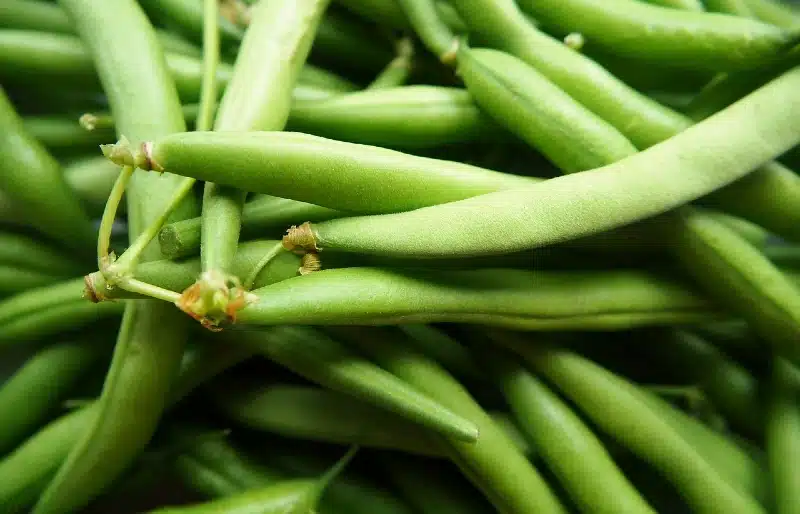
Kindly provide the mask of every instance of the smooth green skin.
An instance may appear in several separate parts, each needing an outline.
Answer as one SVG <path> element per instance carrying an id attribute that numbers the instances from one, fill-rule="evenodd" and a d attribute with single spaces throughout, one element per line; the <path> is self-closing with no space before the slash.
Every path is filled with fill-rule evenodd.
<path id="1" fill-rule="evenodd" d="M 446 87 L 421 85 L 412 85 L 380 89 L 372 89 L 339 95 L 323 100 L 297 102 L 293 105 L 287 126 L 287 130 L 307 133 L 342 141 L 393 148 L 430 148 L 447 144 L 473 141 L 483 137 L 491 137 L 499 128 L 478 109 L 469 93 L 462 89 Z"/>
<path id="2" fill-rule="evenodd" d="M 172 468 L 176 474 L 186 486 L 208 498 L 216 498 L 230 496 L 238 493 L 242 491 L 242 487 L 215 470 L 200 462 L 199 460 L 188 455 L 181 455 L 174 462 Z"/>
<path id="3" fill-rule="evenodd" d="M 439 17 L 434 0 L 397 0 L 409 23 L 428 50 L 441 60 L 446 61 L 450 59 L 448 55 L 451 51 L 455 36 L 445 21 Z"/>
<path id="4" fill-rule="evenodd" d="M 24 210 L 29 221 L 40 231 L 81 255 L 85 255 L 87 248 L 94 247 L 95 233 L 88 216 L 74 192 L 69 189 L 62 175 L 58 163 L 37 140 L 25 131 L 22 121 L 4 91 L 0 87 L 0 123 L 4 136 L 0 141 L 0 155 L 4 156 L 0 164 L 0 188 L 12 198 Z"/>
<path id="5" fill-rule="evenodd" d="M 571 173 L 600 167 L 623 159 L 638 152 L 636 147 L 610 124 L 594 114 L 522 60 L 505 52 L 489 49 L 467 49 L 462 47 L 457 54 L 457 73 L 464 81 L 476 103 L 487 113 L 545 156 L 564 173 Z"/>
<path id="6" fill-rule="evenodd" d="M 38 30 L 44 32 L 73 33 L 69 20 L 65 13 L 55 5 L 46 2 L 26 0 L 5 0 L 0 8 L 0 27 L 27 30 Z"/>
<path id="7" fill-rule="evenodd" d="M 567 397 L 601 430 L 611 436 L 656 469 L 673 484 L 695 513 L 766 513 L 752 497 L 728 484 L 659 414 L 639 399 L 632 385 L 592 362 L 566 350 L 529 345 L 503 336 L 499 343 L 512 348 L 537 373 L 552 383 Z"/>
<path id="8" fill-rule="evenodd" d="M 272 0 L 257 4 L 253 9 L 252 18 L 241 45 L 230 81 L 220 102 L 214 125 L 214 131 L 253 131 L 282 130 L 288 118 L 292 102 L 292 91 L 312 45 L 317 28 L 330 0 L 312 0 L 301 2 L 293 0 Z M 239 189 L 222 186 L 212 182 L 206 182 L 204 189 L 201 231 L 201 259 L 204 271 L 216 270 L 228 273 L 234 258 L 241 228 L 242 213 L 246 192 Z"/>
<path id="9" fill-rule="evenodd" d="M 101 156 L 94 156 L 75 160 L 62 167 L 65 180 L 81 199 L 87 211 L 90 215 L 98 217 L 102 215 L 104 208 L 115 181 L 120 172 L 120 168 Z M 126 206 L 122 204 L 118 213 L 123 214 Z"/>
<path id="10" fill-rule="evenodd" d="M 18 319 L 39 311 L 46 311 L 71 302 L 90 303 L 82 298 L 83 286 L 83 277 L 71 279 L 46 287 L 24 292 L 3 300 L 0 304 L 0 326 L 4 326 Z"/>
<path id="11" fill-rule="evenodd" d="M 229 418 L 252 429 L 273 433 L 292 438 L 340 444 L 358 444 L 366 447 L 396 450 L 427 456 L 441 456 L 443 451 L 440 443 L 427 430 L 392 413 L 341 393 L 311 387 L 276 384 L 249 386 L 231 381 L 211 391 L 215 403 Z"/>
<path id="12" fill-rule="evenodd" d="M 379 482 L 362 474 L 350 472 L 342 474 L 333 480 L 326 491 L 323 506 L 333 507 L 334 511 L 350 514 L 413 514 L 413 510 Z M 277 448 L 275 444 L 269 445 L 264 453 L 271 464 L 273 464 L 290 475 L 303 477 L 308 476 L 320 476 L 330 465 L 330 460 L 312 451 L 301 451 L 306 445 L 288 448 L 282 441 Z M 398 458 L 401 454 L 393 451 L 392 456 Z"/>
<path id="13" fill-rule="evenodd" d="M 800 100 L 794 92 L 800 85 L 799 67 L 783 75 L 724 110 L 662 143 L 617 162 L 597 169 L 550 179 L 526 189 L 503 191 L 408 212 L 378 216 L 355 217 L 325 222 L 312 226 L 317 247 L 400 257 L 470 256 L 500 254 L 543 246 L 614 228 L 657 215 L 694 200 L 746 175 L 761 164 L 785 152 L 800 141 Z"/>
<path id="14" fill-rule="evenodd" d="M 725 480 L 733 487 L 746 492 L 765 505 L 770 501 L 769 478 L 763 465 L 729 438 L 654 394 L 640 388 L 632 391 L 652 409 L 700 455 Z"/>
<path id="15" fill-rule="evenodd" d="M 11 232 L 0 232 L 0 263 L 38 271 L 53 275 L 65 277 L 75 275 L 86 269 L 47 243 L 27 235 Z"/>
<path id="16" fill-rule="evenodd" d="M 763 436 L 764 424 L 763 409 L 758 380 L 741 365 L 708 342 L 689 332 L 682 330 L 673 330 L 661 336 L 663 341 L 654 343 L 654 347 L 665 349 L 664 361 L 681 370 L 689 380 L 698 385 L 717 410 L 741 433 L 758 441 Z"/>
<path id="17" fill-rule="evenodd" d="M 521 429 L 530 438 L 549 468 L 553 470 L 572 499 L 582 512 L 615 514 L 628 513 L 656 513 L 640 495 L 616 465 L 601 442 L 570 407 L 542 382 L 508 354 L 497 351 L 485 351 L 480 353 L 494 380 L 510 407 Z"/>
<path id="18" fill-rule="evenodd" d="M 400 378 L 476 423 L 479 428 L 480 437 L 476 443 L 465 443 L 449 439 L 443 439 L 447 454 L 463 473 L 486 497 L 498 511 L 505 514 L 542 513 L 558 513 L 566 511 L 533 466 L 462 385 L 435 362 L 409 349 L 401 335 L 384 329 L 355 327 L 346 329 L 351 334 L 347 340 L 383 367 Z"/>
<path id="19" fill-rule="evenodd" d="M 540 182 L 534 179 L 497 172 L 461 163 L 415 156 L 388 149 L 338 141 L 305 134 L 287 132 L 195 133 L 171 135 L 154 141 L 151 154 L 152 160 L 169 172 L 231 186 L 247 191 L 264 193 L 330 208 L 365 213 L 397 212 L 461 199 L 501 189 L 525 187 Z"/>
<path id="20" fill-rule="evenodd" d="M 651 61 L 718 71 L 725 71 L 758 66 L 766 60 L 777 57 L 791 41 L 790 35 L 771 25 L 741 17 L 712 13 L 698 13 L 655 6 L 636 0 L 609 0 L 601 6 L 589 0 L 524 0 L 520 6 L 544 24 L 565 32 L 580 32 L 591 41 L 624 56 L 645 58 Z"/>
<path id="21" fill-rule="evenodd" d="M 690 11 L 698 11 L 700 12 L 706 10 L 704 7 L 704 3 L 708 4 L 708 1 L 701 2 L 700 0 L 644 0 L 649 3 L 655 5 Z"/>
<path id="22" fill-rule="evenodd" d="M 640 149 L 648 148 L 677 134 L 692 124 L 692 119 L 659 104 L 626 84 L 596 62 L 539 31 L 526 19 L 513 0 L 454 0 L 453 4 L 473 31 L 489 44 L 512 54 L 525 61 L 579 102 L 618 129 Z M 800 200 L 800 177 L 775 162 L 765 165 L 757 172 L 709 195 L 707 199 L 724 206 L 725 210 L 755 222 L 782 236 L 797 239 L 800 220 L 796 206 Z M 761 81 L 740 93 L 734 101 L 764 83 L 763 73 L 758 73 Z M 725 104 L 710 112 L 721 109 Z"/>
<path id="23" fill-rule="evenodd" d="M 380 459 L 381 466 L 387 473 L 391 483 L 418 514 L 485 514 L 491 511 L 491 507 L 470 487 L 447 469 L 432 467 L 431 463 L 414 459 L 407 456 L 399 455 Z"/>
<path id="24" fill-rule="evenodd" d="M 342 93 L 354 92 L 359 90 L 359 86 L 352 82 L 328 70 L 306 63 L 300 71 L 297 79 L 304 85 L 313 86 L 335 92 Z"/>
<path id="25" fill-rule="evenodd" d="M 772 0 L 745 0 L 749 8 L 755 15 L 758 19 L 776 26 L 786 28 L 796 28 L 800 23 L 800 13 L 795 6 L 789 5 L 785 2 Z"/>
<path id="26" fill-rule="evenodd" d="M 82 298 L 78 298 L 46 308 L 35 310 L 24 315 L 4 322 L 0 326 L 0 346 L 11 345 L 17 345 L 40 340 L 71 330 L 89 325 L 95 324 L 105 319 L 121 315 L 125 306 L 120 303 L 105 302 L 104 304 L 93 304 Z M 22 294 L 39 294 L 47 291 L 50 286 L 23 292 Z M 46 301 L 41 304 L 48 304 L 54 302 Z M 2 303 L 15 299 L 12 297 Z"/>
<path id="27" fill-rule="evenodd" d="M 84 507 L 115 481 L 145 448 L 154 433 L 167 401 L 167 394 L 178 372 L 186 341 L 190 320 L 171 305 L 150 301 L 129 303 L 126 307 L 111 364 L 98 404 L 98 414 L 84 430 L 32 511 L 38 514 L 74 512 Z M 111 0 L 99 4 L 86 0 L 63 0 L 58 3 L 67 12 L 91 55 L 110 105 L 118 133 L 125 133 L 133 144 L 186 129 L 176 86 L 170 76 L 160 44 L 152 27 L 138 4 L 132 0 Z M 134 172 L 126 191 L 128 211 L 129 237 L 131 242 L 162 213 L 182 179 L 168 174 L 157 176 Z M 173 220 L 193 215 L 191 204 L 187 203 L 173 212 Z M 152 244 L 143 254 L 143 260 L 153 259 L 159 252 Z"/>
<path id="28" fill-rule="evenodd" d="M 264 330 L 235 332 L 226 340 L 226 344 L 243 344 L 252 346 L 261 354 L 300 375 L 328 389 L 353 396 L 365 402 L 387 410 L 438 433 L 458 440 L 475 441 L 478 436 L 477 428 L 470 422 L 410 387 L 402 381 L 352 351 L 347 347 L 321 332 L 308 327 L 271 327 Z"/>
<path id="29" fill-rule="evenodd" d="M 306 276 L 299 276 L 252 292 L 260 298 L 238 312 L 237 323 L 244 325 L 306 324 L 311 325 L 361 324 L 370 325 L 441 322 L 481 323 L 525 330 L 545 331 L 562 330 L 616 330 L 640 326 L 700 322 L 718 317 L 715 307 L 683 284 L 672 279 L 638 271 L 575 272 L 571 271 L 530 271 L 506 269 L 484 269 L 461 271 L 431 270 L 399 270 L 375 268 L 325 269 Z M 581 302 L 575 302 L 576 295 L 581 297 Z"/>
<path id="30" fill-rule="evenodd" d="M 0 461 L 0 506 L 4 512 L 16 512 L 31 506 L 41 494 L 73 447 L 94 421 L 99 405 L 96 401 L 84 407 L 73 411 L 50 423 L 19 446 L 10 454 Z M 174 405 L 196 388 L 228 368 L 247 358 L 250 354 L 239 347 L 231 349 L 212 345 L 198 345 L 186 351 L 181 363 L 181 372 L 170 394 L 170 404 Z"/>
<path id="31" fill-rule="evenodd" d="M 306 220 L 326 220 L 347 215 L 347 213 L 315 205 L 288 199 L 266 195 L 256 195 L 256 197 L 244 204 L 242 216 L 242 235 L 251 236 L 267 233 L 271 230 L 279 229 L 283 230 L 287 225 L 300 223 Z M 166 258 L 173 259 L 195 255 L 201 244 L 201 218 L 197 217 L 168 224 L 163 227 L 159 234 L 159 243 L 162 255 Z"/>
<path id="32" fill-rule="evenodd" d="M 203 13 L 202 2 L 197 2 L 193 0 L 140 0 L 140 4 L 154 23 L 170 25 L 187 37 L 199 44 L 202 43 L 203 21 Z M 242 39 L 243 33 L 241 29 L 224 17 L 220 15 L 218 22 L 220 37 L 224 43 L 232 45 L 239 43 Z"/>
<path id="33" fill-rule="evenodd" d="M 547 156 L 563 171 L 567 173 L 614 163 L 636 153 L 636 148 L 619 132 L 576 102 L 522 61 L 510 55 L 494 50 L 462 50 L 458 54 L 460 73 L 480 105 Z M 800 360 L 800 349 L 789 344 L 800 332 L 800 293 L 778 269 L 735 233 L 699 212 L 686 210 L 686 214 L 671 216 L 663 226 L 669 232 L 679 234 L 667 247 L 700 283 L 717 296 L 720 302 L 733 308 L 758 327 L 785 353 Z M 664 237 L 655 230 L 655 238 Z M 541 102 L 540 98 L 548 98 L 548 102 Z"/>
<path id="34" fill-rule="evenodd" d="M 777 358 L 773 363 L 773 374 L 770 395 L 767 403 L 766 426 L 766 445 L 775 499 L 775 513 L 780 514 L 796 514 L 800 512 L 800 476 L 797 472 L 797 463 L 800 458 L 800 405 L 797 384 L 793 379 L 796 371 L 790 369 L 792 364 Z"/>
<path id="35" fill-rule="evenodd" d="M 402 30 L 410 28 L 410 23 L 399 3 L 393 0 L 334 0 L 339 4 L 363 18 L 389 28 Z M 451 29 L 459 32 L 463 31 L 464 23 L 450 7 L 447 2 L 436 0 L 437 12 L 442 19 Z"/>
<path id="36" fill-rule="evenodd" d="M 451 373 L 460 378 L 483 380 L 485 375 L 479 368 L 477 363 L 467 348 L 454 338 L 442 331 L 429 325 L 411 324 L 404 324 L 397 327 L 408 336 L 409 343 L 418 351 L 434 359 Z"/>
<path id="37" fill-rule="evenodd" d="M 94 365 L 110 353 L 110 346 L 107 340 L 96 340 L 58 343 L 41 350 L 34 355 L 5 382 L 0 389 L 0 417 L 5 420 L 0 429 L 0 454 L 4 455 L 12 450 L 32 432 L 44 423 L 52 413 L 58 410 L 59 405 Z M 107 336 L 101 339 L 111 339 Z"/>
<path id="38" fill-rule="evenodd" d="M 715 12 L 750 18 L 757 18 L 750 8 L 747 0 L 704 0 L 706 8 L 709 12 Z"/>
<path id="39" fill-rule="evenodd" d="M 750 323 L 754 330 L 768 341 L 775 351 L 795 362 L 800 362 L 800 347 L 797 343 L 797 337 L 800 332 L 800 290 L 792 279 L 775 266 L 758 248 L 748 243 L 719 223 L 697 211 L 684 211 L 679 214 L 684 223 L 665 228 L 664 234 L 674 255 L 684 262 L 704 263 L 702 265 L 686 267 L 693 278 L 716 298 L 719 303 L 739 313 Z"/>
<path id="40" fill-rule="evenodd" d="M 241 277 L 252 277 L 255 272 L 253 287 L 260 288 L 296 276 L 301 263 L 300 257 L 289 252 L 280 252 L 268 262 L 263 262 L 264 256 L 274 249 L 280 242 L 268 240 L 258 240 L 244 243 L 240 245 L 231 267 L 232 272 Z M 193 284 L 202 269 L 200 259 L 194 259 L 177 262 L 170 260 L 150 261 L 139 265 L 133 272 L 133 277 L 143 282 L 172 291 L 181 291 Z M 94 288 L 107 299 L 122 299 L 127 298 L 146 299 L 138 294 L 119 289 L 108 290 L 101 274 L 96 272 L 90 275 Z"/>

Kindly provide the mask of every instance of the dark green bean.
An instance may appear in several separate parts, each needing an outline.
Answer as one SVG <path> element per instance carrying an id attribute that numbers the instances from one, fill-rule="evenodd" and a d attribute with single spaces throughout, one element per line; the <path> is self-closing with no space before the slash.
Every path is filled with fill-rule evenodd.
<path id="1" fill-rule="evenodd" d="M 504 345 L 508 345 L 517 353 L 538 373 L 545 377 L 580 408 L 597 426 L 647 462 L 672 482 L 695 512 L 715 513 L 723 509 L 727 512 L 758 513 L 766 512 L 745 492 L 731 486 L 681 436 L 634 392 L 636 388 L 598 365 L 572 352 L 540 344 L 534 345 L 493 333 L 493 337 Z"/>
<path id="2" fill-rule="evenodd" d="M 179 455 L 173 464 L 173 470 L 186 486 L 208 498 L 214 498 L 230 496 L 238 493 L 243 490 L 240 486 L 210 467 L 191 456 L 187 455 Z"/>
<path id="3" fill-rule="evenodd" d="M 655 513 L 652 507 L 643 499 L 618 468 L 602 443 L 580 419 L 576 413 L 543 383 L 509 355 L 493 350 L 480 353 L 524 432 L 531 440 L 546 463 L 555 473 L 570 496 L 583 513 Z M 593 480 L 585 480 L 588 473 Z"/>
<path id="4" fill-rule="evenodd" d="M 87 341 L 72 341 L 55 344 L 40 351 L 33 356 L 6 381 L 0 389 L 0 415 L 5 421 L 0 428 L 0 454 L 5 455 L 37 428 L 55 411 L 81 378 L 103 357 L 110 353 L 109 336 Z"/>
<path id="5" fill-rule="evenodd" d="M 391 59 L 391 49 L 388 39 L 382 38 L 380 32 L 349 13 L 340 9 L 329 8 L 319 26 L 310 54 L 310 59 L 314 62 L 320 62 L 330 66 L 335 69 L 350 71 L 356 74 L 373 74 L 382 67 L 384 63 Z M 348 58 L 354 55 L 358 55 L 358 59 Z"/>
<path id="6" fill-rule="evenodd" d="M 758 382 L 747 370 L 711 344 L 696 335 L 683 330 L 672 330 L 662 334 L 663 340 L 653 344 L 659 352 L 663 351 L 662 361 L 680 370 L 694 383 L 698 384 L 703 393 L 721 413 L 742 433 L 755 439 L 762 437 L 764 426 L 764 419 Z"/>
<path id="7" fill-rule="evenodd" d="M 0 88 L 0 125 L 3 129 L 4 136 L 0 141 L 0 152 L 3 156 L 0 172 L 0 187 L 23 209 L 31 224 L 43 233 L 48 235 L 79 254 L 86 254 L 86 249 L 94 247 L 95 233 L 87 214 L 83 209 L 78 198 L 65 183 L 57 162 L 44 148 L 25 131 L 22 122 L 4 91 Z"/>
<path id="8" fill-rule="evenodd" d="M 252 346 L 260 353 L 300 375 L 329 389 L 350 395 L 404 417 L 429 429 L 459 440 L 474 441 L 478 436 L 476 426 L 410 387 L 392 375 L 351 351 L 347 347 L 319 331 L 306 327 L 289 327 L 272 327 L 266 330 L 235 332 L 225 339 L 225 344 L 242 344 Z"/>
<path id="9" fill-rule="evenodd" d="M 154 22 L 165 23 L 174 27 L 186 37 L 191 39 L 198 43 L 202 43 L 203 21 L 202 3 L 191 0 L 142 0 L 140 3 L 149 16 Z M 242 39 L 243 31 L 226 18 L 220 15 L 218 23 L 221 39 L 227 44 L 231 45 L 238 44 Z"/>
<path id="10" fill-rule="evenodd" d="M 773 374 L 770 395 L 767 406 L 766 445 L 769 461 L 775 499 L 775 512 L 779 514 L 797 514 L 800 510 L 800 476 L 797 472 L 796 464 L 800 455 L 800 393 L 795 377 L 796 372 L 790 363 L 777 358 L 773 363 Z"/>
<path id="11" fill-rule="evenodd" d="M 553 512 L 566 512 L 533 466 L 518 450 L 508 436 L 497 427 L 492 419 L 475 401 L 462 385 L 434 362 L 423 356 L 410 350 L 398 333 L 380 329 L 346 328 L 350 335 L 349 341 L 389 371 L 476 423 L 479 427 L 480 437 L 476 443 L 464 443 L 444 438 L 447 454 L 473 484 L 478 487 L 497 510 L 504 513 Z"/>
<path id="12" fill-rule="evenodd" d="M 4 512 L 15 513 L 27 508 L 35 502 L 76 443 L 89 427 L 98 413 L 99 403 L 93 402 L 63 416 L 52 422 L 31 437 L 0 462 L 0 506 Z M 197 345 L 189 348 L 181 363 L 181 372 L 173 387 L 169 400 L 172 406 L 195 388 L 224 370 L 245 359 L 250 355 L 246 348 L 239 346 L 233 348 L 216 345 Z"/>
<path id="13" fill-rule="evenodd" d="M 45 2 L 25 0 L 5 0 L 0 12 L 0 27 L 13 29 L 32 30 L 37 30 L 45 32 L 74 33 L 69 20 L 64 12 L 55 5 Z"/>
<path id="14" fill-rule="evenodd" d="M 237 321 L 245 325 L 302 324 L 363 324 L 374 325 L 436 322 L 440 321 L 490 324 L 526 330 L 616 330 L 638 326 L 700 322 L 719 317 L 714 306 L 675 279 L 639 271 L 619 270 L 604 272 L 561 272 L 485 269 L 462 271 L 430 270 L 399 270 L 372 268 L 347 268 L 327 270 L 294 278 L 252 292 L 259 298 L 239 312 Z M 575 302 L 576 294 L 582 298 L 581 302 Z"/>
<path id="15" fill-rule="evenodd" d="M 703 0 L 708 11 L 734 15 L 750 18 L 757 18 L 750 9 L 747 0 Z"/>
<path id="16" fill-rule="evenodd" d="M 230 418 L 250 428 L 293 438 L 342 444 L 359 444 L 367 447 L 393 449 L 416 454 L 435 456 L 442 456 L 442 447 L 428 432 L 416 424 L 405 420 L 393 413 L 340 393 L 310 387 L 275 384 L 246 385 L 240 379 L 217 385 L 211 393 L 216 405 Z"/>
<path id="17" fill-rule="evenodd" d="M 100 145 L 114 140 L 115 136 L 113 130 L 105 129 L 90 131 L 82 129 L 75 118 L 71 118 L 47 116 L 39 116 L 37 117 L 24 117 L 23 122 L 25 129 L 43 145 L 52 151 L 66 151 L 79 149 L 94 150 Z"/>
<path id="18" fill-rule="evenodd" d="M 39 270 L 34 270 L 22 266 L 5 264 L 0 266 L 0 294 L 5 295 L 13 294 L 24 291 L 48 286 L 61 280 L 64 276 L 52 275 Z"/>
<path id="19" fill-rule="evenodd" d="M 788 28 L 796 28 L 800 23 L 800 13 L 796 7 L 789 3 L 778 0 L 745 0 L 749 8 L 757 18 L 767 23 L 770 23 L 779 27 Z"/>
<path id="20" fill-rule="evenodd" d="M 481 380 L 483 375 L 471 353 L 461 343 L 444 332 L 429 325 L 404 324 L 397 327 L 408 336 L 409 343 L 418 351 L 436 360 L 451 373 L 460 378 L 476 379 Z"/>
<path id="21" fill-rule="evenodd" d="M 65 180 L 81 199 L 86 209 L 91 215 L 99 217 L 102 213 L 115 181 L 120 172 L 119 168 L 100 156 L 77 159 L 65 165 L 63 171 Z M 126 211 L 124 203 L 117 212 L 122 213 Z"/>
<path id="22" fill-rule="evenodd" d="M 48 243 L 38 240 L 30 236 L 11 232 L 0 232 L 0 263 L 43 272 L 56 276 L 66 277 L 75 275 L 86 269 Z"/>

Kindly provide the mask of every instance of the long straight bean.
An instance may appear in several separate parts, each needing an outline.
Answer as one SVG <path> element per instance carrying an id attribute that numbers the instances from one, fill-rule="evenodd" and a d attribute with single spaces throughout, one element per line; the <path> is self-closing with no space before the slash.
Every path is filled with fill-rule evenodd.
<path id="1" fill-rule="evenodd" d="M 789 363 L 777 358 L 773 363 L 772 380 L 767 407 L 766 446 L 772 478 L 776 514 L 795 514 L 800 512 L 800 476 L 797 472 L 797 460 L 800 455 L 800 397 L 798 384 L 794 379 L 794 373 Z"/>

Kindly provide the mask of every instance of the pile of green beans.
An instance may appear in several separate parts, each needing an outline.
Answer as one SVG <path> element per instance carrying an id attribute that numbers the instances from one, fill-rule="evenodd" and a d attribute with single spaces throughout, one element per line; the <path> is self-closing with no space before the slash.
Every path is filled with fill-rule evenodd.
<path id="1" fill-rule="evenodd" d="M 637 514 L 668 513 L 800 514 L 800 173 L 793 169 L 800 153 L 800 5 L 785 0 L 0 0 L 0 461 L 0 512 L 43 514 L 272 514 Z"/>

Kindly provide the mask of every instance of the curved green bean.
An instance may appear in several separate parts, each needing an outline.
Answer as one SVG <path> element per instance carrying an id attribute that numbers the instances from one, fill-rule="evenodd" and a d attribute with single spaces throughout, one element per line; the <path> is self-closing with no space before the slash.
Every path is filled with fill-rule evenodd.
<path id="1" fill-rule="evenodd" d="M 726 512 L 759 513 L 766 512 L 753 498 L 728 483 L 655 411 L 639 399 L 634 387 L 598 365 L 570 351 L 538 345 L 524 344 L 501 336 L 500 344 L 507 345 L 537 372 L 550 381 L 582 410 L 596 425 L 654 467 L 676 487 L 695 512 L 702 513 Z"/>
<path id="2" fill-rule="evenodd" d="M 348 328 L 343 330 L 349 333 L 348 341 L 375 360 L 386 369 L 452 409 L 456 412 L 469 418 L 478 425 L 480 434 L 478 441 L 470 444 L 443 438 L 447 455 L 460 469 L 464 476 L 483 492 L 486 497 L 499 512 L 518 513 L 558 513 L 566 511 L 534 467 L 517 448 L 508 436 L 502 431 L 462 385 L 434 362 L 410 349 L 396 332 L 371 328 Z"/>
<path id="3" fill-rule="evenodd" d="M 95 233 L 90 220 L 77 197 L 65 183 L 57 162 L 45 149 L 25 131 L 22 122 L 4 91 L 0 88 L 0 125 L 3 129 L 4 136 L 0 141 L 0 152 L 3 156 L 0 172 L 0 186 L 24 211 L 31 224 L 41 231 L 79 254 L 85 254 L 87 248 L 94 247 Z"/>
<path id="4" fill-rule="evenodd" d="M 737 103 L 662 143 L 617 162 L 597 169 L 550 179 L 525 189 L 502 191 L 403 213 L 349 218 L 302 226 L 292 231 L 284 238 L 287 248 L 302 247 L 316 251 L 328 249 L 395 256 L 439 257 L 501 254 L 551 244 L 610 229 L 659 214 L 694 200 L 746 175 L 762 163 L 779 155 L 800 141 L 800 123 L 795 122 L 794 114 L 800 115 L 800 101 L 785 101 L 800 84 L 800 69 L 795 69 L 774 80 Z"/>
<path id="5" fill-rule="evenodd" d="M 39 270 L 35 270 L 22 266 L 5 264 L 7 265 L 0 265 L 0 294 L 5 295 L 13 294 L 24 291 L 44 287 L 58 282 L 63 279 L 63 275 L 52 275 Z"/>
<path id="6" fill-rule="evenodd" d="M 146 169 L 167 170 L 172 173 L 236 187 L 247 191 L 264 193 L 336 209 L 373 213 L 394 212 L 461 199 L 500 189 L 521 188 L 540 182 L 536 179 L 501 173 L 461 163 L 415 156 L 388 149 L 337 141 L 300 133 L 278 132 L 200 132 L 173 135 L 154 141 L 145 153 L 138 150 L 125 152 L 124 142 L 104 151 L 108 152 L 121 150 L 110 158 L 119 164 L 135 164 Z M 341 187 L 345 180 L 348 187 Z"/>
<path id="7" fill-rule="evenodd" d="M 409 343 L 418 351 L 434 359 L 455 376 L 463 378 L 482 380 L 484 376 L 479 367 L 477 362 L 467 348 L 458 341 L 442 331 L 432 326 L 415 324 L 404 324 L 397 327 L 408 336 Z"/>
<path id="8" fill-rule="evenodd" d="M 586 0 L 537 0 L 521 2 L 522 7 L 541 22 L 559 30 L 580 32 L 594 42 L 623 55 L 644 57 L 649 60 L 718 71 L 724 71 L 758 66 L 766 60 L 778 57 L 793 41 L 793 35 L 767 24 L 749 19 L 719 14 L 690 12 L 651 5 L 635 0 L 611 0 L 602 6 Z"/>
<path id="9" fill-rule="evenodd" d="M 215 388 L 212 393 L 215 404 L 228 417 L 249 428 L 281 435 L 285 437 L 341 444 L 357 444 L 367 447 L 398 450 L 415 454 L 434 456 L 442 456 L 441 445 L 427 430 L 392 413 L 341 393 L 310 387 L 275 384 L 245 385 L 239 380 L 235 384 L 232 380 Z"/>
<path id="10" fill-rule="evenodd" d="M 612 330 L 650 325 L 690 323 L 713 319 L 720 316 L 713 305 L 676 279 L 638 271 L 618 270 L 600 273 L 563 271 L 529 271 L 506 269 L 484 269 L 461 271 L 429 270 L 400 270 L 373 268 L 345 268 L 325 270 L 290 279 L 252 292 L 259 298 L 238 312 L 237 322 L 245 325 L 306 324 L 313 325 L 362 324 L 371 325 L 437 322 L 441 321 L 490 324 L 523 330 Z M 581 302 L 575 302 L 576 294 L 582 298 Z"/>
<path id="11" fill-rule="evenodd" d="M 779 27 L 790 29 L 797 28 L 800 24 L 800 13 L 797 8 L 782 1 L 770 0 L 745 0 L 749 8 L 756 17 L 761 20 Z"/>
<path id="12" fill-rule="evenodd" d="M 203 21 L 203 12 L 201 3 L 190 0 L 142 0 L 140 3 L 150 18 L 160 24 L 166 23 L 181 31 L 184 36 L 193 40 L 198 43 L 202 43 Z M 232 45 L 238 44 L 242 39 L 243 31 L 226 18 L 220 15 L 218 21 L 219 30 L 221 39 L 227 44 Z"/>
<path id="13" fill-rule="evenodd" d="M 564 487 L 581 510 L 588 513 L 656 513 L 640 495 L 619 469 L 601 442 L 570 408 L 566 403 L 537 378 L 511 357 L 496 350 L 480 353 L 489 368 L 492 375 L 524 432 L 533 442 L 539 453 L 561 482 Z M 592 480 L 586 480 L 586 474 L 592 475 Z"/>
<path id="14" fill-rule="evenodd" d="M 260 353 L 300 375 L 329 389 L 353 396 L 363 401 L 395 413 L 434 431 L 459 440 L 474 441 L 478 436 L 476 427 L 470 422 L 410 387 L 395 377 L 350 350 L 345 345 L 310 327 L 272 327 L 266 330 L 236 332 L 226 339 L 226 344 L 244 344 L 254 347 Z"/>

